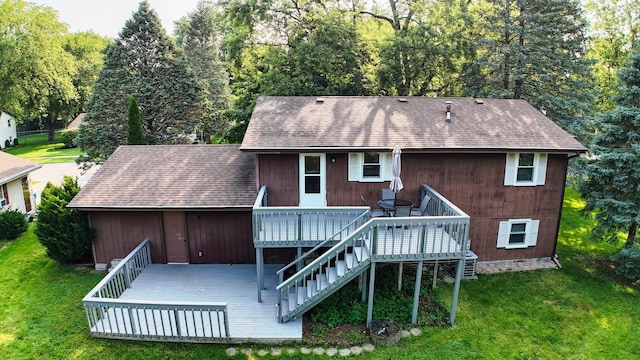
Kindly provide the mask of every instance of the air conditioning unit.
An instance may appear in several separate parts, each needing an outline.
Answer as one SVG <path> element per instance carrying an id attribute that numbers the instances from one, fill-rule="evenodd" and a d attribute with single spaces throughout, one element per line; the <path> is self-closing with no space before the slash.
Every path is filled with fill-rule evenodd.
<path id="1" fill-rule="evenodd" d="M 0 207 L 2 207 L 6 205 L 6 199 L 4 198 L 0 198 Z"/>

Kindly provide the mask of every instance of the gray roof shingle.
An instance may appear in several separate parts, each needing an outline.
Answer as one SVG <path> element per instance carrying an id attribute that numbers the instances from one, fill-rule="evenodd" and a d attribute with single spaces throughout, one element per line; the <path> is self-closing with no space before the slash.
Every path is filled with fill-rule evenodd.
<path id="1" fill-rule="evenodd" d="M 202 208 L 227 208 L 231 207 L 248 208 L 252 207 L 257 195 L 254 156 L 240 152 L 237 145 L 136 145 L 134 146 L 120 146 L 109 158 L 68 205 L 73 208 L 171 209 Z"/>
<path id="2" fill-rule="evenodd" d="M 540 112 L 523 100 L 455 98 L 397 97 L 323 97 L 321 103 L 314 97 L 260 97 L 257 102 L 240 150 L 250 152 L 261 152 L 294 150 L 327 150 L 388 149 L 399 144 L 404 151 L 479 151 L 532 150 L 554 152 L 583 152 L 587 149 L 573 137 Z M 446 122 L 446 101 L 451 101 L 451 122 Z"/>
<path id="3" fill-rule="evenodd" d="M 4 152 L 0 150 L 0 185 L 16 179 L 42 167 L 42 165 Z"/>

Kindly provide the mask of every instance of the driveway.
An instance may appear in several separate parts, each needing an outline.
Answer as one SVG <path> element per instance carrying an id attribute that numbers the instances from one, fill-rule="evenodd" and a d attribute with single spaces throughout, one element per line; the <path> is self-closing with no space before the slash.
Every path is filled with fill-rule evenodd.
<path id="1" fill-rule="evenodd" d="M 89 170 L 83 172 L 74 162 L 64 163 L 43 164 L 43 167 L 31 173 L 31 177 L 33 193 L 36 194 L 36 203 L 39 203 L 42 191 L 48 182 L 58 185 L 62 183 L 65 175 L 77 178 L 80 186 L 84 186 L 97 170 L 101 166 L 97 165 L 92 166 Z"/>

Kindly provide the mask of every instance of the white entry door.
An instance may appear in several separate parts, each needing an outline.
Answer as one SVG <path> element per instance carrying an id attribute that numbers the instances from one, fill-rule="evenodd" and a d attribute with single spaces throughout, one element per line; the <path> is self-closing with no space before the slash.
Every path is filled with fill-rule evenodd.
<path id="1" fill-rule="evenodd" d="M 325 154 L 300 154 L 300 202 L 299 207 L 326 207 L 326 171 Z"/>

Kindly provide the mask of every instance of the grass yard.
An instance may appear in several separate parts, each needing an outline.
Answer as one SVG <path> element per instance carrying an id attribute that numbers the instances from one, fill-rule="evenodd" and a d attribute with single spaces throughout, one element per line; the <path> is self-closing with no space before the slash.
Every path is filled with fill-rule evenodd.
<path id="1" fill-rule="evenodd" d="M 48 142 L 48 137 L 46 133 L 24 136 L 19 138 L 19 145 L 5 150 L 5 152 L 39 163 L 49 163 L 72 162 L 79 156 L 85 153 L 80 148 L 74 148 L 64 149 L 62 139 L 60 132 L 56 132 L 55 140 L 52 142 Z"/>
<path id="2" fill-rule="evenodd" d="M 376 349 L 350 358 L 359 359 L 640 359 L 640 343 L 637 338 L 640 327 L 640 297 L 638 288 L 615 276 L 607 258 L 617 245 L 591 242 L 588 238 L 591 221 L 577 214 L 583 203 L 574 191 L 567 189 L 558 253 L 564 269 L 480 276 L 478 280 L 462 282 L 455 326 L 424 328 L 422 335 L 401 340 L 397 346 Z M 44 251 L 33 234 L 33 226 L 24 236 L 13 242 L 0 245 L 0 354 L 7 359 L 53 358 L 70 359 L 155 359 L 159 358 L 248 359 L 327 359 L 327 356 L 302 355 L 299 351 L 293 354 L 257 356 L 258 349 L 271 350 L 267 345 L 255 345 L 252 357 L 241 354 L 230 357 L 224 352 L 229 346 L 97 340 L 89 337 L 80 299 L 102 278 L 102 274 L 57 265 L 46 258 Z M 452 290 L 452 285 L 441 284 L 436 295 L 449 306 Z"/>

